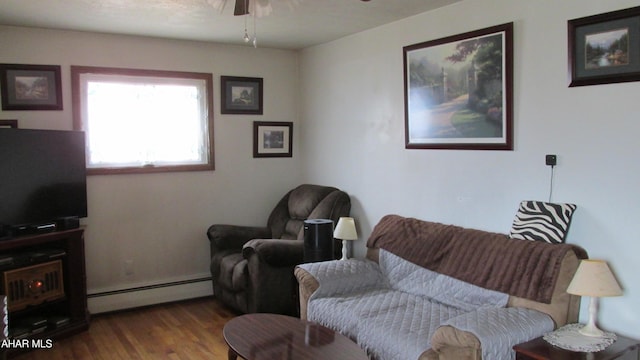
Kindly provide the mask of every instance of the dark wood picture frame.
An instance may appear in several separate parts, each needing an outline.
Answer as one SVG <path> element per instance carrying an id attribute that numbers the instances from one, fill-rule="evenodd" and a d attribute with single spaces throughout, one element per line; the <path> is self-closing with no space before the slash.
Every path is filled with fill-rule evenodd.
<path id="1" fill-rule="evenodd" d="M 591 16 L 568 20 L 568 67 L 569 87 L 636 81 L 640 81 L 640 6 Z"/>
<path id="2" fill-rule="evenodd" d="M 405 118 L 405 149 L 457 149 L 480 150 L 513 150 L 513 22 L 403 47 Z"/>
<path id="3" fill-rule="evenodd" d="M 14 129 L 18 128 L 18 121 L 13 119 L 9 120 L 0 120 L 0 128 L 10 128 Z"/>
<path id="4" fill-rule="evenodd" d="M 253 126 L 253 158 L 274 157 L 292 157 L 293 129 L 293 122 L 274 122 L 254 121 Z"/>
<path id="5" fill-rule="evenodd" d="M 221 76 L 221 114 L 238 114 L 259 115 L 263 114 L 263 79 L 254 77 Z"/>
<path id="6" fill-rule="evenodd" d="M 57 65 L 34 65 L 12 64 L 0 64 L 0 86 L 3 110 L 63 110 L 62 96 L 61 73 L 61 67 Z"/>

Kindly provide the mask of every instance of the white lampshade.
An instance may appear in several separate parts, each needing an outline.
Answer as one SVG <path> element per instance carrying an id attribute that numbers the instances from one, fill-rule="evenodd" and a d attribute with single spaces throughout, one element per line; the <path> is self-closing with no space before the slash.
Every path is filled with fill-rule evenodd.
<path id="1" fill-rule="evenodd" d="M 358 236 L 355 225 L 355 220 L 351 217 L 340 217 L 338 222 L 334 231 L 334 238 L 344 240 L 357 240 Z"/>
<path id="2" fill-rule="evenodd" d="M 582 260 L 579 265 L 574 276 L 566 291 L 571 294 L 590 297 L 589 310 L 589 319 L 587 324 L 578 330 L 582 335 L 593 337 L 601 337 L 605 333 L 596 326 L 598 304 L 598 298 L 602 297 L 617 296 L 622 295 L 622 290 L 606 262 L 602 260 Z"/>
<path id="3" fill-rule="evenodd" d="M 341 239 L 342 241 L 342 256 L 341 260 L 347 260 L 348 258 L 347 241 L 356 240 L 358 237 L 355 225 L 355 220 L 351 217 L 340 217 L 338 223 L 335 228 L 334 233 L 334 238 Z"/>
<path id="4" fill-rule="evenodd" d="M 581 261 L 577 270 L 567 289 L 568 293 L 576 295 L 595 297 L 601 297 L 618 296 L 622 295 L 622 290 L 610 269 L 606 261 L 602 260 L 592 260 L 590 259 Z"/>

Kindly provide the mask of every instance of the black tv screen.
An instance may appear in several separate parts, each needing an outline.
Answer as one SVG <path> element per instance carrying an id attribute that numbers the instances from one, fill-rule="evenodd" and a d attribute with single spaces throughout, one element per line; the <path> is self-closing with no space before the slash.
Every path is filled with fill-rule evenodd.
<path id="1" fill-rule="evenodd" d="M 0 133 L 0 224 L 5 228 L 32 227 L 55 222 L 62 218 L 81 218 L 87 216 L 86 171 L 85 152 L 85 137 L 83 132 L 70 131 L 15 129 L 1 128 Z"/>

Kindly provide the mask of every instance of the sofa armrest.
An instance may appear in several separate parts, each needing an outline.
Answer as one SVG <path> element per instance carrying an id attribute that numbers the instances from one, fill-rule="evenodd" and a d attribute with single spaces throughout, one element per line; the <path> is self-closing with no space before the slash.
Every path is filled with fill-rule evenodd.
<path id="1" fill-rule="evenodd" d="M 247 242 L 243 247 L 242 251 L 244 259 L 248 259 L 251 255 L 256 254 L 260 260 L 273 267 L 292 267 L 303 262 L 303 242 L 295 240 L 269 239 L 254 239 Z"/>
<path id="2" fill-rule="evenodd" d="M 307 306 L 310 296 L 319 288 L 319 283 L 315 277 L 301 267 L 297 266 L 295 267 L 294 274 L 298 282 L 299 292 L 299 306 L 300 318 L 303 320 L 307 320 Z"/>
<path id="3" fill-rule="evenodd" d="M 553 320 L 547 314 L 534 310 L 523 308 L 504 308 L 482 307 L 475 310 L 447 320 L 435 332 L 431 340 L 432 349 L 439 353 L 441 359 L 489 359 L 510 357 L 513 346 L 540 336 L 554 328 Z"/>
<path id="4" fill-rule="evenodd" d="M 347 259 L 349 260 L 337 260 L 302 264 L 297 266 L 294 272 L 299 284 L 299 294 L 301 318 L 306 319 L 306 311 L 308 302 L 312 295 L 317 296 L 328 296 L 356 291 L 360 289 L 366 289 L 378 287 L 383 283 L 382 276 L 377 263 L 367 260 Z"/>
<path id="5" fill-rule="evenodd" d="M 431 339 L 432 350 L 439 354 L 439 359 L 481 360 L 481 345 L 479 339 L 472 333 L 458 329 L 452 326 L 447 325 L 445 326 L 440 326 L 434 333 Z"/>
<path id="6" fill-rule="evenodd" d="M 251 239 L 262 238 L 267 238 L 271 237 L 271 232 L 269 228 L 265 227 L 244 226 L 216 224 L 209 227 L 207 234 L 213 248 L 220 250 L 241 250 L 243 245 Z"/>
<path id="7" fill-rule="evenodd" d="M 377 263 L 367 260 L 349 259 L 347 260 L 336 260 L 320 262 L 306 263 L 298 266 L 310 273 L 319 283 L 319 291 L 322 293 L 316 293 L 315 296 L 330 296 L 340 294 L 350 293 L 365 289 L 369 289 L 379 287 L 383 282 L 383 276 Z"/>

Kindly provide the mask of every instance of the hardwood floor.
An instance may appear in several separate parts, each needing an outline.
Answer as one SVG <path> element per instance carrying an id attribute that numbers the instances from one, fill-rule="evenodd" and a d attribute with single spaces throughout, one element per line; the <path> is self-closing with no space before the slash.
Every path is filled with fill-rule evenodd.
<path id="1" fill-rule="evenodd" d="M 124 359 L 182 359 L 186 360 L 201 359 L 227 359 L 227 348 L 222 335 L 222 329 L 225 323 L 237 314 L 226 308 L 212 297 L 208 297 L 106 314 L 99 314 L 92 317 L 89 331 L 54 342 L 53 349 L 36 350 L 13 358 L 20 360 L 36 360 L 99 359 L 103 360 Z"/>

